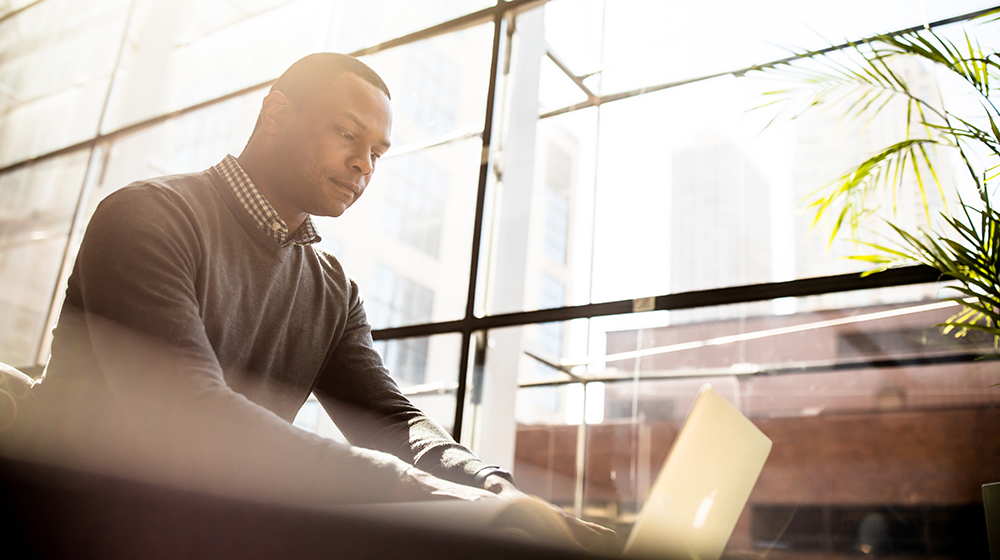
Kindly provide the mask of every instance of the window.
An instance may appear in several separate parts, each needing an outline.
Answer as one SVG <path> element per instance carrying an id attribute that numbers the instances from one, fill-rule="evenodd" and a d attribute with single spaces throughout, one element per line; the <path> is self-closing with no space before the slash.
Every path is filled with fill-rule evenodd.
<path id="1" fill-rule="evenodd" d="M 439 134 L 453 130 L 458 99 L 460 74 L 458 65 L 435 48 L 423 43 L 420 48 L 411 50 L 402 78 L 403 94 L 398 100 L 401 112 L 429 131 Z"/>
<path id="2" fill-rule="evenodd" d="M 492 464 L 513 465 L 522 488 L 622 532 L 628 530 L 699 385 L 711 380 L 772 438 L 782 453 L 767 466 L 733 542 L 733 554 L 758 554 L 773 544 L 795 553 L 965 555 L 946 535 L 967 521 L 977 498 L 959 490 L 1000 479 L 990 452 L 997 447 L 997 368 L 977 358 L 995 351 L 985 337 L 950 338 L 933 327 L 954 312 L 941 300 L 943 284 L 905 269 L 877 288 L 856 276 L 866 265 L 840 258 L 852 250 L 807 233 L 811 217 L 795 212 L 802 197 L 833 178 L 901 126 L 884 119 L 838 129 L 833 116 L 818 114 L 766 127 L 770 113 L 750 110 L 775 83 L 745 72 L 751 65 L 786 58 L 788 45 L 806 49 L 954 18 L 936 29 L 959 31 L 974 12 L 994 6 L 981 0 L 923 2 L 919 11 L 906 1 L 826 3 L 734 0 L 706 3 L 551 0 L 547 2 L 243 0 L 194 2 L 126 2 L 0 1 L 0 318 L 0 361 L 38 370 L 88 216 L 103 197 L 133 180 L 204 168 L 243 148 L 268 85 L 291 62 L 310 51 L 355 51 L 386 80 L 394 97 L 393 143 L 363 199 L 340 219 L 316 218 L 324 242 L 362 289 L 376 344 L 401 389 Z M 900 61 L 899 67 L 927 98 L 948 90 L 928 68 Z M 962 162 L 932 153 L 943 182 L 959 186 Z M 910 224 L 922 220 L 918 199 L 883 200 Z M 307 404 L 299 425 L 322 432 L 315 404 Z M 494 15 L 506 23 L 494 49 Z M 984 45 L 995 41 L 992 27 L 982 24 Z M 655 297 L 659 310 L 635 313 Z M 885 546 L 862 535 L 889 535 Z"/>
<path id="3" fill-rule="evenodd" d="M 385 168 L 388 178 L 383 184 L 386 203 L 383 210 L 382 224 L 385 232 L 400 241 L 415 248 L 436 259 L 440 255 L 441 237 L 449 187 L 449 175 L 419 152 L 404 155 L 389 161 Z"/>
<path id="4" fill-rule="evenodd" d="M 434 302 L 434 292 L 405 277 L 398 275 L 385 266 L 377 265 L 371 295 L 367 301 L 367 309 L 370 323 L 376 328 L 385 326 L 426 322 L 430 320 Z M 414 339 L 392 340 L 377 343 L 376 347 L 382 355 L 386 365 L 395 378 L 407 384 L 418 384 L 424 382 L 428 351 L 428 339 Z"/>

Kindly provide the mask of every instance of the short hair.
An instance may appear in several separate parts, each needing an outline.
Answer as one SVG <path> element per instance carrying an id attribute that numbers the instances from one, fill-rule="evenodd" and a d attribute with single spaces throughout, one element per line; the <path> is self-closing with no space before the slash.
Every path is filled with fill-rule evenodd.
<path id="1" fill-rule="evenodd" d="M 270 92 L 279 91 L 291 100 L 300 103 L 314 99 L 320 91 L 341 74 L 347 72 L 354 74 L 376 87 L 391 99 L 388 87 L 377 73 L 368 66 L 356 58 L 345 54 L 325 52 L 311 54 L 299 59 L 283 72 L 270 88 Z M 258 116 L 251 138 L 260 126 L 262 117 Z"/>

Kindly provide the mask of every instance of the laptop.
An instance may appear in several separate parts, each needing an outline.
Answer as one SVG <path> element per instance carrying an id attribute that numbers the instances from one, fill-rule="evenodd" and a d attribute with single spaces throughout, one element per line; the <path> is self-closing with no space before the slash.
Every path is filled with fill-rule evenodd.
<path id="1" fill-rule="evenodd" d="M 707 384 L 701 390 L 662 467 L 627 541 L 624 556 L 715 560 L 721 556 L 761 471 L 772 446 L 772 442 L 738 410 Z"/>
<path id="2" fill-rule="evenodd" d="M 723 397 L 707 385 L 702 388 L 665 461 L 629 537 L 624 552 L 624 556 L 710 560 L 717 560 L 723 551 L 770 451 L 772 442 Z M 402 526 L 422 526 L 434 531 L 445 530 L 494 537 L 504 535 L 531 543 L 579 551 L 579 546 L 562 515 L 555 514 L 556 508 L 537 498 L 524 497 L 516 500 L 445 501 L 341 506 L 356 519 L 369 518 L 375 521 L 398 523 Z"/>

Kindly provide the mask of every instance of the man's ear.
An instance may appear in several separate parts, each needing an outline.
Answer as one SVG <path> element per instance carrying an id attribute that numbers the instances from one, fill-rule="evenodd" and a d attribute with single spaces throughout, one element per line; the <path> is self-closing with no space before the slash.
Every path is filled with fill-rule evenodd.
<path id="1" fill-rule="evenodd" d="M 268 133 L 274 133 L 278 131 L 289 116 L 291 111 L 290 101 L 281 91 L 272 91 L 263 100 L 260 114 L 262 130 Z"/>

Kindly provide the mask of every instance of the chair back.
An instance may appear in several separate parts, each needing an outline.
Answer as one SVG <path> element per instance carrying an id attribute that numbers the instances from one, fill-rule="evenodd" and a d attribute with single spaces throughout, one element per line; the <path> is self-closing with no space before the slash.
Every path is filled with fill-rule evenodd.
<path id="1" fill-rule="evenodd" d="M 991 560 L 1000 560 L 1000 482 L 996 482 L 982 485 L 983 496 L 985 513 L 989 546 L 991 553 Z"/>
<path id="2" fill-rule="evenodd" d="M 33 398 L 31 389 L 41 383 L 41 379 L 37 380 L 10 365 L 0 362 L 0 433 L 4 433 L 12 428 L 17 419 L 20 406 L 25 400 Z"/>

